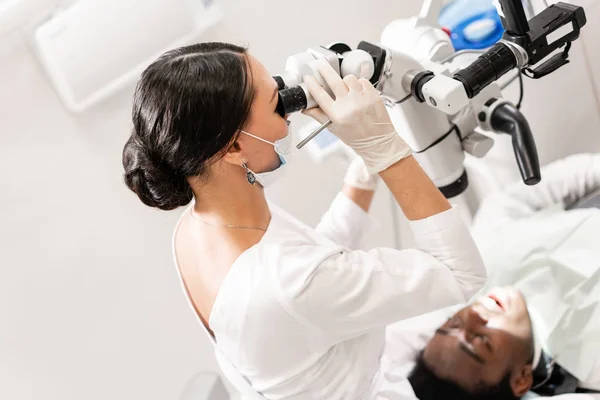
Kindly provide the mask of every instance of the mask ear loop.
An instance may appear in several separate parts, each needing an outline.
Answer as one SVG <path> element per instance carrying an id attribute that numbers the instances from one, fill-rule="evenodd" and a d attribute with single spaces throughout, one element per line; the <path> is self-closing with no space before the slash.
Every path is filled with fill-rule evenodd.
<path id="1" fill-rule="evenodd" d="M 240 133 L 241 132 L 256 139 L 271 145 L 275 146 L 275 143 L 271 142 L 259 137 L 245 131 L 240 129 Z"/>
<path id="2" fill-rule="evenodd" d="M 256 176 L 253 171 L 250 170 L 245 160 L 243 160 L 242 166 L 246 171 L 246 177 L 248 181 L 251 185 L 255 185 L 257 181 Z M 239 129 L 239 131 L 247 135 L 256 139 L 272 145 L 275 146 L 275 144 L 254 135 L 241 129 Z"/>

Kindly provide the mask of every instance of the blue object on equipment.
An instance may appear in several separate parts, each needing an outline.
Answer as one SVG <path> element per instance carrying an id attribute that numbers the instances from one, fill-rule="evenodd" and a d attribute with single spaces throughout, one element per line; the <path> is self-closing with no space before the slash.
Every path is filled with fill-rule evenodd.
<path id="1" fill-rule="evenodd" d="M 476 15 L 462 22 L 453 28 L 450 28 L 451 32 L 451 41 L 456 51 L 467 49 L 484 49 L 492 46 L 501 39 L 504 32 L 500 17 L 494 9 L 486 12 Z"/>
<path id="2" fill-rule="evenodd" d="M 500 17 L 497 12 L 492 0 L 455 0 L 442 9 L 439 20 L 440 24 L 451 31 L 451 41 L 456 51 L 468 49 L 484 49 L 490 47 L 500 40 L 504 32 Z"/>

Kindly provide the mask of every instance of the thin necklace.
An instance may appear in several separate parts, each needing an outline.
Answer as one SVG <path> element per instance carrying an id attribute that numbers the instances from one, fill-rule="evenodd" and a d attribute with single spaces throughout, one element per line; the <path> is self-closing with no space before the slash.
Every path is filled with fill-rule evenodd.
<path id="1" fill-rule="evenodd" d="M 209 225 L 215 227 L 233 228 L 242 229 L 250 229 L 259 230 L 265 232 L 266 232 L 266 228 L 254 227 L 245 226 L 229 225 L 223 225 L 213 224 L 196 217 L 193 212 L 193 207 L 191 207 L 190 210 L 190 214 L 194 219 L 199 221 L 207 225 Z"/>

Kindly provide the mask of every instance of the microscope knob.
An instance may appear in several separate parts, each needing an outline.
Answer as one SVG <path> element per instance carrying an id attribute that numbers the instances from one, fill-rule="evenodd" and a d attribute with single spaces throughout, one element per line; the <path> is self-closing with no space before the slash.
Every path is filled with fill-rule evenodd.
<path id="1" fill-rule="evenodd" d="M 344 58 L 341 65 L 341 73 L 342 77 L 349 75 L 354 75 L 359 78 L 364 78 L 369 79 L 373 76 L 375 68 L 372 56 L 364 50 L 354 50 L 344 54 Z"/>
<path id="2" fill-rule="evenodd" d="M 486 135 L 481 134 L 477 132 L 473 132 L 468 136 L 461 141 L 464 150 L 468 153 L 475 157 L 480 158 L 484 157 L 491 149 L 494 144 L 494 140 Z"/>

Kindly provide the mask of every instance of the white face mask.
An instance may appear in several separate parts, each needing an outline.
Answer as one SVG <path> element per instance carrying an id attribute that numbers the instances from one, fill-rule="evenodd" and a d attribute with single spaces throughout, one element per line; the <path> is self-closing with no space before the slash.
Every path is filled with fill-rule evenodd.
<path id="1" fill-rule="evenodd" d="M 275 151 L 278 155 L 280 160 L 280 165 L 272 171 L 260 173 L 256 173 L 250 170 L 249 171 L 254 175 L 256 179 L 263 187 L 267 187 L 284 175 L 285 171 L 284 167 L 288 165 L 293 155 L 292 140 L 292 136 L 289 131 L 290 121 L 286 121 L 288 128 L 287 134 L 284 138 L 276 140 L 275 142 L 271 142 L 245 131 L 239 130 L 243 133 L 254 138 L 274 146 Z"/>

